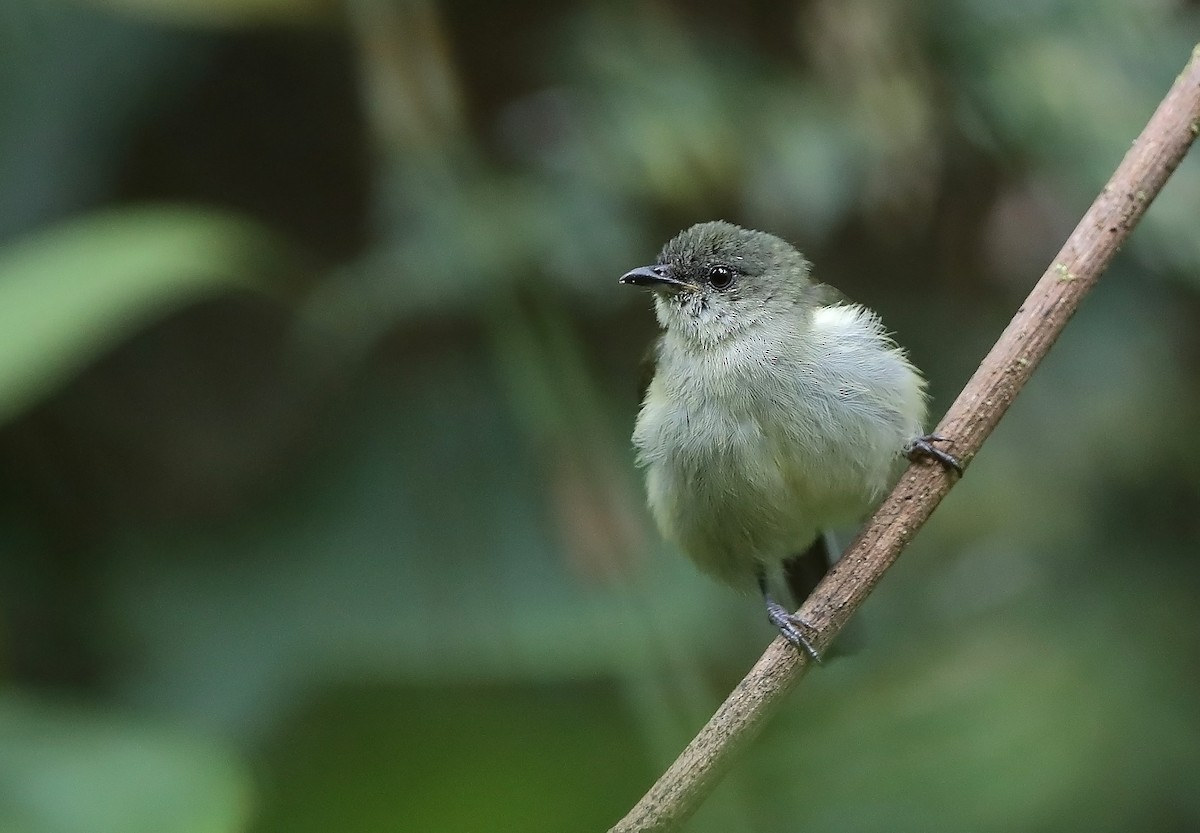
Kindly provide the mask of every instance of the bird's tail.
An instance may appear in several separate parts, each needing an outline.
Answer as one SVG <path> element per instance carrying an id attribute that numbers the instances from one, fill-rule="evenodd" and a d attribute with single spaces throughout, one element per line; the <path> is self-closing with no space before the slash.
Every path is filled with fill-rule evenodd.
<path id="1" fill-rule="evenodd" d="M 805 550 L 785 560 L 782 565 L 784 579 L 797 607 L 803 604 L 841 554 L 834 535 L 826 530 Z M 845 656 L 859 652 L 864 640 L 861 627 L 852 621 L 840 634 L 828 657 Z"/>

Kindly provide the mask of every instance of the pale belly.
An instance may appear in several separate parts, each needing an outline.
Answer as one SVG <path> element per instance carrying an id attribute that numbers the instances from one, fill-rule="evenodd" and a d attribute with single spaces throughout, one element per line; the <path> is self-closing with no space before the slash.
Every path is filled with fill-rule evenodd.
<path id="1" fill-rule="evenodd" d="M 783 345 L 768 331 L 746 333 L 736 341 L 703 349 L 665 337 L 659 352 L 659 369 L 649 388 L 633 435 L 640 465 L 646 469 L 648 502 L 660 529 L 703 570 L 734 586 L 753 587 L 759 569 L 803 551 L 824 529 L 858 520 L 885 491 L 899 467 L 903 446 L 918 434 L 925 415 L 924 383 L 919 374 L 887 338 L 876 317 L 856 306 L 833 306 L 813 311 L 804 340 Z"/>
<path id="2" fill-rule="evenodd" d="M 824 529 L 856 520 L 870 505 L 889 479 L 892 455 L 875 455 L 871 462 L 856 445 L 858 431 L 829 431 L 817 423 L 795 426 L 788 432 L 770 429 L 772 422 L 707 408 L 704 427 L 694 415 L 678 408 L 661 409 L 645 408 L 634 437 L 647 471 L 647 489 L 650 507 L 665 537 L 674 540 L 700 569 L 729 584 L 751 588 L 760 569 L 804 550 Z"/>

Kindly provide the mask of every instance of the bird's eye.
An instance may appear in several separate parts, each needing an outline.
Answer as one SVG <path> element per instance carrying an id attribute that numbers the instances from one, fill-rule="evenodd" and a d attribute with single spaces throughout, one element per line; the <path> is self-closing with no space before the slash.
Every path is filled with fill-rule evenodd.
<path id="1" fill-rule="evenodd" d="M 724 290 L 730 287 L 734 280 L 735 274 L 733 270 L 728 267 L 722 266 L 715 266 L 709 270 L 707 278 L 709 285 L 718 290 Z"/>

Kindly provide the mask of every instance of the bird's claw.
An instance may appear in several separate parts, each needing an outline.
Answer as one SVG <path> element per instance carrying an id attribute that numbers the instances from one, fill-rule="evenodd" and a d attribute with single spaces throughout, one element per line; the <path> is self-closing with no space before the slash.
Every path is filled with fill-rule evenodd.
<path id="1" fill-rule="evenodd" d="M 964 472 L 961 462 L 953 455 L 936 447 L 934 442 L 954 442 L 943 436 L 935 433 L 931 433 L 913 439 L 904 450 L 905 455 L 911 462 L 922 458 L 935 460 L 948 470 L 953 470 L 960 478 Z"/>
<path id="2" fill-rule="evenodd" d="M 816 628 L 804 619 L 789 612 L 781 605 L 769 599 L 767 605 L 768 619 L 788 642 L 796 648 L 806 653 L 812 660 L 818 664 L 822 662 L 820 654 L 809 639 L 803 634 L 802 629 L 817 634 Z"/>

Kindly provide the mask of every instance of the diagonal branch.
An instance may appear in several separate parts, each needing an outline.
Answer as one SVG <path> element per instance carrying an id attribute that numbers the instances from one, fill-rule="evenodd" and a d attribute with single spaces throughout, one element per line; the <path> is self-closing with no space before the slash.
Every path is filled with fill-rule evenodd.
<path id="1" fill-rule="evenodd" d="M 953 450 L 965 464 L 973 458 L 1078 307 L 1200 133 L 1200 48 L 1197 44 L 1191 59 L 1111 178 L 945 416 L 937 432 L 953 440 Z M 778 637 L 680 756 L 611 833 L 647 833 L 670 830 L 685 822 L 715 787 L 726 770 L 755 737 L 809 667 L 807 658 Z M 954 484 L 939 465 L 911 465 L 846 553 L 802 607 L 799 615 L 819 629 L 818 649 L 829 644 Z"/>

